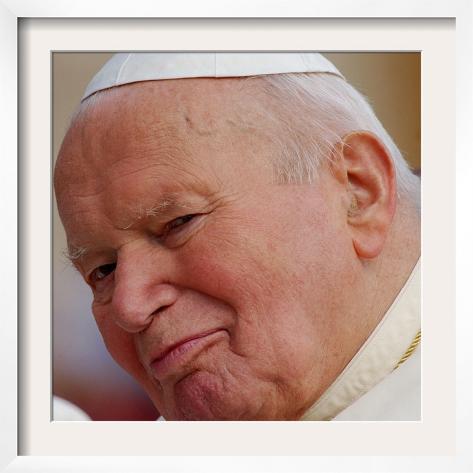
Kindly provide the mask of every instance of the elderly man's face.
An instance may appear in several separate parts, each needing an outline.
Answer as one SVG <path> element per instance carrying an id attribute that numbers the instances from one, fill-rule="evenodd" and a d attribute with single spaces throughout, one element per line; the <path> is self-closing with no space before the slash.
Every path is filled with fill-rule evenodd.
<path id="1" fill-rule="evenodd" d="M 321 180 L 313 185 L 274 184 L 272 159 L 278 151 L 271 141 L 272 128 L 253 106 L 255 99 L 237 80 L 201 79 L 144 83 L 121 87 L 80 118 L 66 136 L 55 176 L 58 204 L 71 249 L 77 251 L 76 265 L 94 292 L 93 312 L 107 347 L 115 359 L 143 385 L 160 411 L 168 419 L 296 419 L 318 398 L 352 355 L 347 329 L 353 316 L 356 259 L 347 227 L 340 186 L 325 168 L 321 170 Z M 349 353 L 339 347 L 346 340 Z"/>

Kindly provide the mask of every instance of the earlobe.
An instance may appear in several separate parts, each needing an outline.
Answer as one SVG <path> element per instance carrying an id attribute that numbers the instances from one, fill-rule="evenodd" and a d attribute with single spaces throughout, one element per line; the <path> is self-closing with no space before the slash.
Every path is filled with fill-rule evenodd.
<path id="1" fill-rule="evenodd" d="M 347 222 L 352 234 L 353 247 L 360 258 L 373 258 L 379 255 L 383 248 L 386 240 L 389 228 L 394 216 L 396 205 L 396 182 L 394 165 L 388 152 L 380 140 L 372 133 L 363 131 L 351 133 L 346 136 L 341 144 L 340 158 L 344 171 L 347 194 Z M 340 168 L 336 171 L 340 174 Z"/>

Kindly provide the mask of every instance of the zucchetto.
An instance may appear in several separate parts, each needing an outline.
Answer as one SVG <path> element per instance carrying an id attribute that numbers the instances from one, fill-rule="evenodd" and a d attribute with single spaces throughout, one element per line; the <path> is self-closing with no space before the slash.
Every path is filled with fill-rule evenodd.
<path id="1" fill-rule="evenodd" d="M 99 91 L 122 85 L 136 82 L 158 80 L 205 77 L 212 78 L 253 76 L 273 74 L 318 72 L 334 74 L 343 78 L 341 74 L 332 63 L 319 53 L 310 53 L 234 52 L 202 52 L 162 52 L 158 53 L 150 52 L 140 52 L 138 53 L 119 53 L 114 55 L 93 78 L 87 87 L 82 100 Z"/>

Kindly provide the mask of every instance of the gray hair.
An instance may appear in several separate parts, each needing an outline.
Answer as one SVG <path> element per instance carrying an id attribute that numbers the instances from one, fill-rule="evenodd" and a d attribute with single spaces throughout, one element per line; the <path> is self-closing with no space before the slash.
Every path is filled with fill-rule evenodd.
<path id="1" fill-rule="evenodd" d="M 313 182 L 317 179 L 318 169 L 331 156 L 335 146 L 350 132 L 363 130 L 373 133 L 383 142 L 393 161 L 396 172 L 398 198 L 406 197 L 420 211 L 420 179 L 412 172 L 400 151 L 380 122 L 366 99 L 353 87 L 341 78 L 332 74 L 310 73 L 306 74 L 286 74 L 268 75 L 263 77 L 263 87 L 266 93 L 278 99 L 272 102 L 285 109 L 280 113 L 265 112 L 270 120 L 280 122 L 284 129 L 284 133 L 273 137 L 283 152 L 277 167 L 277 179 L 282 182 Z"/>

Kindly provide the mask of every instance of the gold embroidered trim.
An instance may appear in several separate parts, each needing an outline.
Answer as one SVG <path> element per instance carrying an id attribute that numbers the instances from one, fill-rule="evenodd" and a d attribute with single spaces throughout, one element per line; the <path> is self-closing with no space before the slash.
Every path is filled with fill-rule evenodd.
<path id="1" fill-rule="evenodd" d="M 421 330 L 419 330 L 412 342 L 411 344 L 404 354 L 398 362 L 395 368 L 396 369 L 397 368 L 409 358 L 416 348 L 420 342 L 421 340 Z"/>

